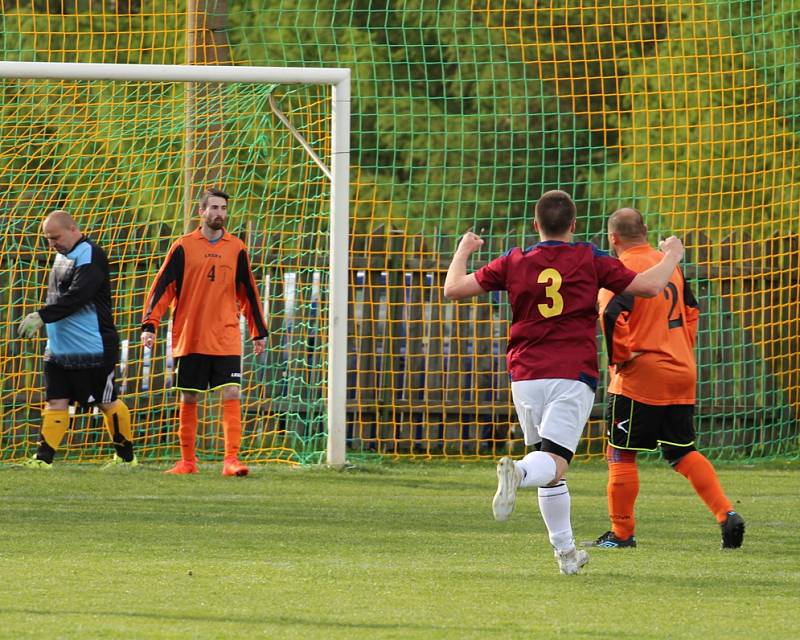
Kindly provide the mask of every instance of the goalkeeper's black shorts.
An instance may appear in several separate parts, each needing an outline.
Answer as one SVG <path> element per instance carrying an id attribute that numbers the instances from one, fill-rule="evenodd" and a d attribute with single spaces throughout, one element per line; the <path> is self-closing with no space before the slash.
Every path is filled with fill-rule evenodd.
<path id="1" fill-rule="evenodd" d="M 78 403 L 84 407 L 100 404 L 110 403 L 117 399 L 117 387 L 115 379 L 115 368 L 114 364 L 78 369 L 66 368 L 50 360 L 46 360 L 44 368 L 45 382 L 45 396 L 47 401 L 63 399 Z"/>
<path id="2" fill-rule="evenodd" d="M 617 449 L 650 451 L 655 450 L 660 446 L 667 445 L 686 447 L 693 445 L 695 439 L 694 420 L 694 405 L 648 405 L 619 394 L 608 394 L 606 426 L 609 443 Z"/>

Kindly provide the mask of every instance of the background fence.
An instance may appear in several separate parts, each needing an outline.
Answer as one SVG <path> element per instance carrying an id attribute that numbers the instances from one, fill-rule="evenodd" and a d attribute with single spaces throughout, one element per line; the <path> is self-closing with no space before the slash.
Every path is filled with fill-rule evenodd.
<path id="1" fill-rule="evenodd" d="M 544 6 L 533 2 L 464 2 L 279 0 L 269 4 L 237 0 L 100 2 L 1 1 L 0 57 L 7 60 L 345 66 L 353 68 L 351 292 L 349 322 L 348 434 L 351 456 L 492 457 L 521 447 L 508 395 L 503 352 L 508 319 L 503 295 L 457 305 L 441 301 L 442 276 L 459 235 L 471 227 L 488 239 L 473 268 L 515 245 L 531 245 L 530 206 L 544 190 L 557 187 L 571 192 L 579 204 L 579 238 L 601 240 L 605 216 L 621 205 L 642 209 L 653 238 L 677 232 L 688 241 L 686 273 L 700 301 L 698 433 L 701 446 L 712 455 L 757 457 L 798 452 L 800 296 L 798 281 L 800 186 L 798 144 L 799 11 L 793 2 L 576 0 Z M 181 146 L 159 151 L 148 139 L 124 153 L 95 146 L 93 166 L 52 161 L 71 152 L 41 121 L 24 131 L 4 130 L 0 142 L 0 189 L 5 219 L 0 296 L 3 458 L 17 458 L 35 437 L 40 386 L 38 345 L 18 343 L 12 331 L 19 314 L 39 298 L 47 261 L 32 238 L 44 209 L 69 205 L 90 175 L 104 184 L 85 203 L 87 231 L 105 241 L 122 277 L 116 289 L 117 321 L 129 346 L 125 388 L 139 422 L 139 447 L 149 457 L 174 456 L 174 408 L 167 357 L 156 351 L 146 387 L 137 329 L 141 298 L 169 240 L 181 232 L 186 201 L 182 171 L 160 171 L 153 157 L 181 156 Z M 325 250 L 302 239 L 324 236 L 323 188 L 312 167 L 292 180 L 270 170 L 257 153 L 259 136 L 279 125 L 267 117 L 226 129 L 227 116 L 216 121 L 223 135 L 246 139 L 238 154 L 202 157 L 189 181 L 197 185 L 212 180 L 245 197 L 234 205 L 234 231 L 248 238 L 274 330 L 269 354 L 261 361 L 246 355 L 246 446 L 252 459 L 315 460 L 325 446 L 319 407 L 324 398 Z M 180 124 L 183 108 L 153 91 L 126 98 L 133 120 L 169 110 Z M 97 416 L 79 417 L 68 454 L 78 460 L 98 454 L 84 442 L 102 440 Z M 215 406 L 207 406 L 201 451 L 210 458 L 219 448 Z M 294 110 L 324 153 L 327 134 L 319 117 L 298 104 Z M 594 454 L 602 449 L 599 401 L 581 451 Z M 276 236 L 292 246 L 282 256 L 271 255 Z M 81 105 L 81 93 L 75 90 L 74 103 L 60 97 L 66 111 Z M 47 141 L 43 155 L 25 140 Z M 211 100 L 207 112 L 225 114 L 224 108 Z M 4 114 L 15 101 L 6 89 Z"/>

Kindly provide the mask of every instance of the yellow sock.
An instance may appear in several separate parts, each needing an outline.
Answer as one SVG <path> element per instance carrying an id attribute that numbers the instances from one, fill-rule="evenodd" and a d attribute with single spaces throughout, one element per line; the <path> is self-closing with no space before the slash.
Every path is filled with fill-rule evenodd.
<path id="1" fill-rule="evenodd" d="M 41 439 L 36 457 L 51 464 L 55 452 L 58 448 L 69 425 L 69 413 L 67 409 L 61 410 L 42 409 L 42 414 Z"/>
<path id="2" fill-rule="evenodd" d="M 128 407 L 118 399 L 110 409 L 103 410 L 105 426 L 112 438 L 112 441 L 118 456 L 127 462 L 131 461 L 133 458 L 132 435 L 130 413 Z"/>

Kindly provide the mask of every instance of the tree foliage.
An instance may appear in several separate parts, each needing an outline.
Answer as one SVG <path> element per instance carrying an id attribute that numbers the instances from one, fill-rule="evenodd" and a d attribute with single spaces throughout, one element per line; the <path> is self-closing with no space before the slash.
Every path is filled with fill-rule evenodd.
<path id="1" fill-rule="evenodd" d="M 470 227 L 523 236 L 532 204 L 543 190 L 558 187 L 572 192 L 582 208 L 581 229 L 590 235 L 601 229 L 604 216 L 619 205 L 637 206 L 645 212 L 652 228 L 659 231 L 702 229 L 723 233 L 753 218 L 777 223 L 796 219 L 798 85 L 798 2 L 774 0 L 769 4 L 715 0 L 693 3 L 671 0 L 647 4 L 632 0 L 598 4 L 572 0 L 543 8 L 532 2 L 487 3 L 443 0 L 434 7 L 422 0 L 284 0 L 266 5 L 259 0 L 229 0 L 226 33 L 235 64 L 346 66 L 353 68 L 352 213 L 358 228 L 390 221 L 432 231 L 456 233 Z M 159 13 L 138 3 L 53 2 L 3 2 L 1 44 L 3 59 L 67 61 L 180 63 L 184 60 L 185 8 L 180 1 Z M 120 166 L 103 165 L 99 147 L 91 164 L 73 170 L 143 175 L 150 155 L 147 148 L 121 154 Z M 66 152 L 45 122 L 35 122 L 31 141 L 42 135 L 50 163 Z M 181 176 L 160 177 L 153 203 L 173 201 Z M 8 149 L 0 159 L 7 167 L 19 161 Z"/>

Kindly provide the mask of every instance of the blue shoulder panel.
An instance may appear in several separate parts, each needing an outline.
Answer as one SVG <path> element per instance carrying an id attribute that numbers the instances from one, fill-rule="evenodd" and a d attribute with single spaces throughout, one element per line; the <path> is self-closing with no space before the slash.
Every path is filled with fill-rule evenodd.
<path id="1" fill-rule="evenodd" d="M 593 255 L 596 257 L 612 257 L 609 253 L 605 251 L 600 249 L 592 243 L 587 242 L 586 244 L 592 247 Z"/>
<path id="2" fill-rule="evenodd" d="M 90 243 L 85 241 L 81 241 L 65 256 L 71 260 L 74 260 L 74 265 L 76 269 L 87 264 L 90 264 L 92 260 L 92 247 Z"/>

